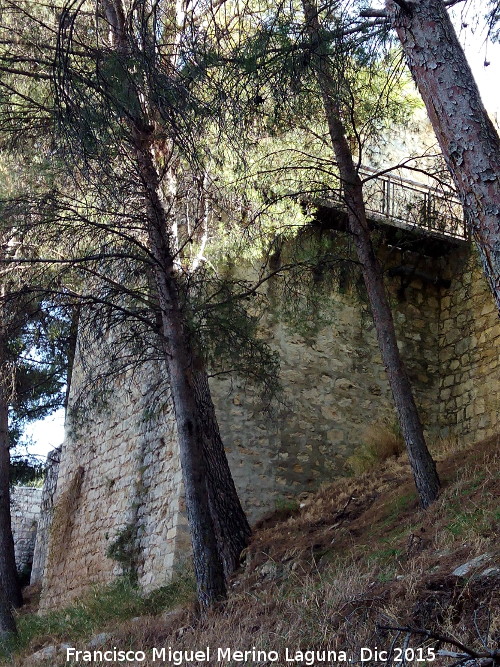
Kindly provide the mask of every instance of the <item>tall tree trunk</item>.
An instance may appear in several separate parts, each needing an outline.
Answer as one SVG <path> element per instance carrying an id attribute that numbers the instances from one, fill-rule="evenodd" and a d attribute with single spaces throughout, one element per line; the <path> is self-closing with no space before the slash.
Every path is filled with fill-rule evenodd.
<path id="1" fill-rule="evenodd" d="M 200 392 L 201 380 L 195 378 L 195 354 L 186 329 L 179 300 L 175 261 L 176 250 L 171 236 L 172 228 L 161 192 L 160 181 L 153 154 L 152 130 L 138 130 L 135 122 L 130 118 L 129 128 L 133 143 L 138 171 L 144 187 L 147 211 L 147 233 L 151 252 L 155 260 L 154 276 L 161 315 L 161 328 L 179 441 L 179 447 L 199 604 L 203 610 L 226 597 L 226 573 L 232 571 L 236 552 L 248 525 L 238 500 L 218 430 L 208 384 Z M 122 5 L 114 0 L 102 0 L 110 28 L 110 44 L 117 52 L 127 58 L 129 40 L 134 38 L 129 34 Z M 230 535 L 225 516 L 218 512 L 229 508 L 234 512 L 227 519 L 238 517 L 240 522 L 236 534 Z M 227 491 L 227 504 L 223 503 L 219 497 Z M 204 427 L 211 427 L 209 435 L 204 434 Z M 183 12 L 183 5 L 171 6 Z M 216 466 L 213 471 L 208 469 L 208 465 Z M 225 485 L 217 489 L 217 483 Z M 178 23 L 174 21 L 174 32 Z"/>
<path id="2" fill-rule="evenodd" d="M 8 415 L 9 405 L 8 398 L 10 381 L 6 364 L 5 328 L 3 314 L 3 304 L 0 302 L 0 583 L 8 603 L 15 607 L 20 607 L 22 603 L 22 593 L 16 567 L 14 544 L 11 523 L 10 488 L 10 441 L 8 429 Z"/>
<path id="3" fill-rule="evenodd" d="M 418 493 L 422 507 L 426 508 L 437 498 L 440 485 L 435 465 L 426 445 L 423 430 L 407 373 L 399 352 L 392 314 L 385 289 L 382 270 L 374 252 L 367 220 L 363 196 L 362 184 L 345 137 L 346 133 L 336 99 L 334 80 L 326 55 L 319 52 L 315 58 L 316 75 L 322 98 L 333 150 L 336 158 L 343 187 L 349 230 L 353 237 L 370 303 L 381 354 L 387 373 Z M 307 0 L 302 0 L 308 33 L 314 43 L 320 45 L 320 27 L 317 9 Z"/>
<path id="4" fill-rule="evenodd" d="M 11 604 L 9 603 L 6 595 L 3 589 L 0 588 L 0 641 L 7 639 L 9 635 L 16 634 L 17 630 Z"/>
<path id="5" fill-rule="evenodd" d="M 10 442 L 8 431 L 8 406 L 2 395 L 0 399 L 0 584 L 5 594 L 7 600 L 13 607 L 20 607 L 22 603 L 22 594 L 16 567 L 15 559 L 14 544 L 11 525 L 10 493 L 9 480 L 10 454 L 9 450 Z"/>
<path id="6" fill-rule="evenodd" d="M 213 521 L 216 532 L 219 553 L 223 563 L 226 579 L 237 569 L 241 552 L 247 546 L 251 531 L 245 514 L 241 506 L 229 466 L 220 433 L 208 381 L 208 377 L 202 362 L 198 359 L 194 376 L 194 387 L 197 408 L 200 420 L 203 437 L 203 446 L 207 478 L 207 487 L 210 506 Z"/>
<path id="7" fill-rule="evenodd" d="M 500 143 L 499 137 L 485 109 L 468 63 L 442 0 L 408 0 L 402 9 L 394 0 L 386 0 L 386 7 L 403 48 L 407 63 L 425 104 L 432 125 L 466 212 L 468 224 L 479 249 L 484 270 L 500 312 Z"/>
<path id="8" fill-rule="evenodd" d="M 169 226 L 165 207 L 160 195 L 159 179 L 151 153 L 150 138 L 147 134 L 137 135 L 136 144 L 137 163 L 146 194 L 148 212 L 147 219 L 147 230 L 151 251 L 156 261 L 154 273 L 161 316 L 165 355 L 177 428 L 188 519 L 189 523 L 199 604 L 203 610 L 226 597 L 226 584 L 223 565 L 216 539 L 216 529 L 213 522 L 207 488 L 207 471 L 204 452 L 204 438 L 195 395 L 193 355 L 183 321 L 176 280 L 173 254 L 169 237 Z"/>
<path id="9" fill-rule="evenodd" d="M 22 603 L 22 595 L 16 568 L 13 535 L 12 536 L 9 478 L 10 454 L 9 450 L 10 442 L 8 431 L 8 406 L 2 395 L 0 399 L 0 585 L 11 605 L 18 608 Z"/>
<path id="10" fill-rule="evenodd" d="M 206 472 L 206 484 L 211 515 L 215 531 L 218 551 L 223 564 L 226 582 L 239 565 L 241 552 L 247 545 L 252 532 L 237 493 L 220 432 L 207 374 L 203 360 L 194 351 L 193 356 L 193 386 L 197 412 L 203 440 L 203 449 Z M 150 287 L 154 289 L 152 278 Z"/>

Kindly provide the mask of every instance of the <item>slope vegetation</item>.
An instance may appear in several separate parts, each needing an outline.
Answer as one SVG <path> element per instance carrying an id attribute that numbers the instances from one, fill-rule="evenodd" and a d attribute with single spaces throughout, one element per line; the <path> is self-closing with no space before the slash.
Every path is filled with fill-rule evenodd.
<path id="1" fill-rule="evenodd" d="M 203 621 L 196 621 L 191 594 L 184 584 L 182 596 L 164 596 L 164 604 L 156 604 L 153 614 L 145 614 L 149 605 L 110 605 L 114 609 L 93 623 L 91 613 L 87 624 L 76 632 L 63 619 L 71 616 L 71 609 L 59 613 L 59 623 L 42 623 L 36 632 L 22 631 L 34 622 L 29 614 L 19 619 L 22 637 L 11 660 L 17 666 L 83 664 L 81 655 L 79 662 L 67 661 L 62 642 L 78 649 L 145 651 L 145 659 L 110 664 L 147 665 L 170 664 L 209 665 L 320 665 L 364 658 L 363 665 L 394 664 L 397 657 L 408 658 L 397 664 L 472 665 L 500 665 L 500 619 L 500 438 L 494 437 L 467 448 L 444 442 L 436 455 L 443 488 L 439 500 L 425 512 L 419 509 L 408 464 L 404 456 L 387 458 L 359 476 L 341 479 L 320 491 L 268 516 L 256 529 L 251 543 L 242 557 L 242 568 L 233 581 L 230 599 Z M 106 665 L 97 658 L 85 664 Z M 97 591 L 93 597 L 94 608 L 101 594 Z M 468 661 L 459 657 L 470 650 Z M 153 647 L 160 651 L 153 660 Z"/>

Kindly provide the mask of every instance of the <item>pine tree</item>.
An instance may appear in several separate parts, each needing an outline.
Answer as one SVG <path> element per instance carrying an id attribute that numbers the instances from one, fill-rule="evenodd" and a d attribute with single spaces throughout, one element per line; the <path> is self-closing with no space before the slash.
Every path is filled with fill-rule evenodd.
<path id="1" fill-rule="evenodd" d="M 148 2 L 136 4 L 126 18 L 122 3 L 104 0 L 98 14 L 61 12 L 56 30 L 51 30 L 50 19 L 39 21 L 36 27 L 38 36 L 46 27 L 45 40 L 38 37 L 37 46 L 55 62 L 56 98 L 44 100 L 43 113 L 48 122 L 58 121 L 52 148 L 53 162 L 59 164 L 59 173 L 70 173 L 70 180 L 86 183 L 83 208 L 67 198 L 65 211 L 57 184 L 33 217 L 58 220 L 61 230 L 68 220 L 67 255 L 60 262 L 69 268 L 71 252 L 75 255 L 75 218 L 86 227 L 80 242 L 91 257 L 77 259 L 86 278 L 92 275 L 114 291 L 114 302 L 96 293 L 86 302 L 108 304 L 123 316 L 127 312 L 147 323 L 155 324 L 168 374 L 177 426 L 189 523 L 191 531 L 200 607 L 206 608 L 225 596 L 226 579 L 237 565 L 239 552 L 246 545 L 250 530 L 235 489 L 223 449 L 201 355 L 194 346 L 184 305 L 187 292 L 183 290 L 175 207 L 176 166 L 193 146 L 189 92 L 182 62 L 185 36 L 177 28 L 185 22 L 175 14 L 182 9 L 167 1 L 162 7 L 161 17 Z M 36 100 L 36 93 L 22 91 L 23 79 L 45 80 L 47 60 L 41 59 L 41 66 L 35 73 L 26 65 L 13 88 L 25 109 Z M 141 262 L 148 277 L 146 291 L 131 289 L 126 270 L 127 263 Z M 9 39 L 2 70 L 10 83 L 12 51 L 21 48 L 19 42 Z M 144 316 L 138 311 L 146 302 L 149 309 Z M 5 115 L 5 129 L 9 131 L 11 118 Z M 20 56 L 20 63 L 32 62 Z"/>
<path id="2" fill-rule="evenodd" d="M 430 120 L 465 210 L 467 224 L 479 250 L 484 272 L 500 313 L 500 190 L 499 185 L 500 163 L 500 139 L 485 109 L 468 63 L 454 29 L 443 0 L 386 0 L 386 12 L 379 10 L 363 10 L 362 15 L 388 18 L 400 41 L 407 63 L 424 102 Z M 493 19 L 496 11 L 494 6 L 492 12 Z"/>

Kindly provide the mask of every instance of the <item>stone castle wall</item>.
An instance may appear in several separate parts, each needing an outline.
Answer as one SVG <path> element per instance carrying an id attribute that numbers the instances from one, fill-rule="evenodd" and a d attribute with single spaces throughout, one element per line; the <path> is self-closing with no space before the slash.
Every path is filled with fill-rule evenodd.
<path id="1" fill-rule="evenodd" d="M 481 270 L 475 251 L 464 250 L 455 255 L 445 268 L 452 282 L 451 286 L 442 297 L 439 329 L 440 397 L 439 424 L 442 437 L 457 436 L 469 443 L 499 433 L 500 397 L 500 321 L 497 309 Z"/>
<path id="2" fill-rule="evenodd" d="M 18 572 L 22 573 L 29 571 L 32 563 L 40 509 L 42 493 L 42 489 L 30 487 L 14 487 L 11 492 L 11 512 L 12 528 L 15 550 L 15 559 Z"/>
<path id="3" fill-rule="evenodd" d="M 138 383 L 130 371 L 117 378 L 113 394 L 100 408 L 96 408 L 81 421 L 69 425 L 69 434 L 63 447 L 43 585 L 42 608 L 74 598 L 90 585 L 104 583 L 123 573 L 135 573 L 141 586 L 148 588 L 154 582 L 165 581 L 165 573 L 172 570 L 178 542 L 182 535 L 183 517 L 179 517 L 179 492 L 181 480 L 171 406 L 167 399 L 157 412 L 151 411 L 151 382 L 160 377 L 160 369 L 151 363 L 143 371 L 144 383 Z M 76 374 L 73 378 L 71 390 L 73 397 L 82 389 L 83 377 Z M 102 352 L 106 355 L 106 347 L 103 343 Z"/>
<path id="4" fill-rule="evenodd" d="M 165 393 L 161 402 L 152 402 L 164 375 L 160 365 L 152 362 L 140 371 L 123 373 L 100 408 L 94 407 L 85 420 L 70 431 L 63 450 L 41 607 L 45 609 L 69 601 L 92 584 L 108 582 L 132 565 L 140 583 L 146 590 L 166 583 L 174 565 L 189 548 L 186 520 L 182 505 L 181 482 L 172 410 Z M 238 492 L 251 521 L 255 521 L 283 499 L 314 488 L 344 471 L 344 459 L 365 438 L 368 425 L 385 420 L 394 422 L 394 413 L 384 369 L 380 359 L 373 324 L 366 307 L 353 292 L 342 293 L 333 289 L 328 298 L 329 321 L 313 335 L 299 333 L 278 317 L 270 316 L 265 325 L 265 336 L 280 354 L 283 391 L 278 404 L 268 411 L 257 388 L 239 378 L 210 380 L 219 423 Z M 452 284 L 448 289 L 423 278 L 393 278 L 388 280 L 400 346 L 410 374 L 429 440 L 448 434 L 474 437 L 475 431 L 486 434 L 497 430 L 500 398 L 497 390 L 488 392 L 480 386 L 483 372 L 498 389 L 498 348 L 491 348 L 488 337 L 496 331 L 492 318 L 494 306 L 480 275 L 465 269 L 463 250 L 453 250 L 446 260 L 428 260 L 427 274 L 444 263 Z M 479 313 L 471 299 L 464 303 L 464 290 L 483 295 Z M 73 378 L 72 395 L 77 395 L 86 374 L 81 372 Z M 453 330 L 453 323 L 471 332 L 466 344 Z M 408 260 L 393 251 L 389 261 L 394 265 Z M 106 341 L 100 340 L 102 359 L 93 363 L 106 362 Z M 483 397 L 485 408 L 470 407 Z M 115 558 L 109 557 L 112 544 Z"/>
<path id="5" fill-rule="evenodd" d="M 40 515 L 38 521 L 31 574 L 30 583 L 32 585 L 39 583 L 42 579 L 45 567 L 50 527 L 52 522 L 53 516 L 54 499 L 56 491 L 60 460 L 61 458 L 61 446 L 50 452 L 47 458 L 46 476 L 40 500 Z"/>
<path id="6" fill-rule="evenodd" d="M 272 347 L 279 353 L 281 361 L 280 378 L 283 388 L 279 406 L 269 414 L 261 402 L 257 390 L 241 379 L 213 380 L 210 386 L 218 410 L 218 421 L 238 490 L 251 520 L 256 520 L 283 499 L 317 489 L 319 485 L 345 472 L 345 458 L 365 439 L 369 425 L 378 422 L 395 423 L 395 415 L 385 371 L 381 360 L 373 322 L 366 308 L 354 294 L 341 294 L 332 290 L 327 306 L 335 316 L 313 336 L 302 336 L 277 318 L 270 328 Z M 432 283 L 407 286 L 404 301 L 398 301 L 395 295 L 400 282 L 394 279 L 391 283 L 400 346 L 415 388 L 416 398 L 429 434 L 436 435 L 435 420 L 438 391 L 438 291 Z"/>

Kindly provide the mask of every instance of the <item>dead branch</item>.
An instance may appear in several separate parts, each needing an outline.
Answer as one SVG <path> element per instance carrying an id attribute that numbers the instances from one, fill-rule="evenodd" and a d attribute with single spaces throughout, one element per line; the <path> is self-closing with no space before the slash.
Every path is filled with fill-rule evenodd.
<path id="1" fill-rule="evenodd" d="M 480 667 L 486 667 L 496 665 L 500 665 L 500 649 L 490 649 L 486 647 L 484 652 L 479 652 L 474 649 L 463 644 L 457 640 L 449 636 L 440 634 L 429 630 L 419 628 L 391 626 L 386 626 L 378 625 L 378 629 L 396 631 L 425 636 L 429 639 L 434 639 L 437 641 L 454 646 L 460 650 L 462 654 L 456 654 L 449 657 L 458 657 L 461 659 L 450 667 L 457 667 L 463 664 L 471 658 L 481 660 Z"/>

